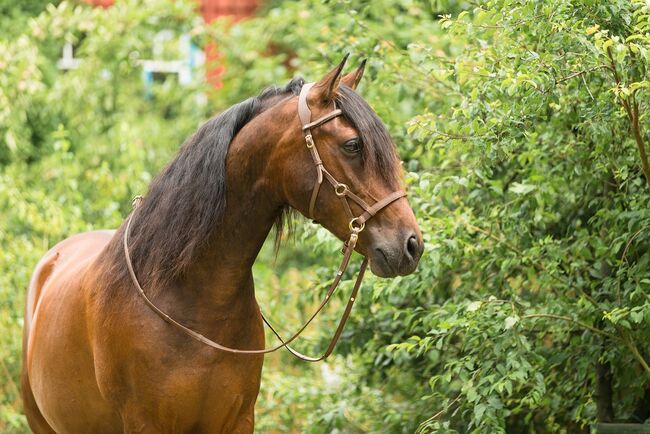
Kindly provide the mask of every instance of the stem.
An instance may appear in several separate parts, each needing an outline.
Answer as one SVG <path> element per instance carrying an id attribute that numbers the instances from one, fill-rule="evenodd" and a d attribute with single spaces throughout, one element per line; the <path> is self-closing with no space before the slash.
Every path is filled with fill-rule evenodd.
<path id="1" fill-rule="evenodd" d="M 20 391 L 13 379 L 10 372 L 3 359 L 0 359 L 0 364 L 7 378 L 8 382 L 16 395 L 16 396 L 20 396 Z"/>
<path id="2" fill-rule="evenodd" d="M 588 73 L 595 71 L 599 69 L 608 68 L 607 66 L 603 65 L 598 65 L 598 66 L 572 73 L 566 76 L 556 80 L 556 84 L 560 84 L 561 83 L 569 80 L 578 76 L 581 76 Z"/>
<path id="3" fill-rule="evenodd" d="M 621 340 L 620 337 L 604 331 L 582 322 L 574 319 L 570 317 L 552 314 L 530 314 L 522 316 L 521 319 L 544 318 L 556 319 L 571 322 L 600 335 L 607 337 L 614 340 Z"/>
<path id="4" fill-rule="evenodd" d="M 490 136 L 486 135 L 481 135 L 477 136 L 465 135 L 451 134 L 436 130 L 430 128 L 418 121 L 415 121 L 415 123 L 418 127 L 423 129 L 427 131 L 433 135 L 437 135 L 451 139 L 462 140 L 468 141 L 469 140 L 476 140 L 486 138 Z"/>
<path id="5" fill-rule="evenodd" d="M 449 410 L 454 404 L 460 400 L 461 396 L 461 394 L 458 395 L 458 396 L 437 413 L 421 423 L 418 427 L 415 432 L 415 434 L 421 433 L 425 426 L 427 424 L 438 418 L 440 416 Z"/>
<path id="6" fill-rule="evenodd" d="M 507 241 L 495 235 L 491 232 L 487 230 L 469 223 L 465 224 L 470 228 L 477 232 L 481 233 L 487 236 L 493 240 L 505 245 L 509 249 L 519 255 L 523 257 L 524 255 L 523 251 Z"/>
<path id="7" fill-rule="evenodd" d="M 491 239 L 504 245 L 509 249 L 521 257 L 524 258 L 524 252 L 512 244 L 505 240 L 484 229 L 467 222 L 466 226 L 489 237 Z M 546 273 L 554 280 L 572 289 L 573 287 L 570 282 L 554 274 L 549 272 L 543 264 L 538 262 L 534 262 L 531 260 L 530 262 L 538 271 Z M 596 300 L 582 288 L 577 287 L 577 289 L 598 311 L 602 310 Z M 568 274 L 566 271 L 560 268 L 564 274 Z"/>
<path id="8" fill-rule="evenodd" d="M 630 350 L 632 354 L 643 368 L 647 376 L 650 376 L 650 366 L 639 352 L 637 347 L 625 330 L 621 329 L 620 327 L 616 327 L 618 330 L 620 335 L 615 335 L 596 328 L 587 324 L 566 316 L 551 314 L 528 314 L 520 317 L 520 320 L 534 318 L 544 318 L 557 319 L 571 322 L 600 335 L 610 338 L 610 339 L 624 343 Z"/>
<path id="9" fill-rule="evenodd" d="M 646 361 L 643 357 L 639 352 L 637 347 L 626 332 L 623 340 L 628 347 L 634 356 L 644 369 L 646 373 L 646 375 L 650 376 L 650 367 Z"/>
<path id="10" fill-rule="evenodd" d="M 650 165 L 646 151 L 644 141 L 639 122 L 639 106 L 634 96 L 634 91 L 631 97 L 626 98 L 621 96 L 619 98 L 626 112 L 631 123 L 631 127 L 638 149 L 643 172 L 649 189 L 650 189 Z M 607 52 L 610 62 L 610 68 L 614 77 L 617 87 L 621 87 L 622 83 L 621 78 L 618 73 L 614 59 L 611 51 L 611 47 L 607 47 Z"/>
<path id="11" fill-rule="evenodd" d="M 643 137 L 639 123 L 639 105 L 633 94 L 632 98 L 633 102 L 632 107 L 632 129 L 640 156 L 643 172 L 647 183 L 649 189 L 650 187 L 650 166 L 645 148 Z"/>
<path id="12" fill-rule="evenodd" d="M 414 434 L 420 434 L 425 427 L 425 425 L 431 422 L 439 417 L 443 414 L 447 412 L 451 407 L 461 399 L 463 393 L 459 393 L 457 396 L 442 409 L 435 414 L 424 421 L 420 423 Z M 473 374 L 469 382 L 473 382 L 480 371 L 478 368 Z"/>
<path id="13" fill-rule="evenodd" d="M 627 260 L 627 253 L 629 248 L 634 240 L 644 231 L 648 229 L 650 229 L 650 225 L 643 227 L 636 231 L 630 239 L 629 239 L 621 256 L 621 263 L 625 261 L 625 262 L 629 262 Z"/>

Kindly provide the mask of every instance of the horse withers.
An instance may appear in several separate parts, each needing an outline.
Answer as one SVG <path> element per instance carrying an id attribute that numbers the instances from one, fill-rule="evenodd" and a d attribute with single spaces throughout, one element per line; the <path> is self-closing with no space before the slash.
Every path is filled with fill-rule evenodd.
<path id="1" fill-rule="evenodd" d="M 413 213 L 401 190 L 402 174 L 394 145 L 383 123 L 355 90 L 363 72 L 363 64 L 352 73 L 342 76 L 345 60 L 313 85 L 294 78 L 285 88 L 270 88 L 209 120 L 185 143 L 174 160 L 154 179 L 140 205 L 117 231 L 96 231 L 72 236 L 53 247 L 39 262 L 30 281 L 24 328 L 22 390 L 27 418 L 34 433 L 253 433 L 254 406 L 259 390 L 265 340 L 261 313 L 255 297 L 251 267 L 270 230 L 291 207 L 316 221 L 369 260 L 372 273 L 385 278 L 414 272 L 424 245 Z M 186 334 L 190 333 L 241 353 L 216 349 Z"/>

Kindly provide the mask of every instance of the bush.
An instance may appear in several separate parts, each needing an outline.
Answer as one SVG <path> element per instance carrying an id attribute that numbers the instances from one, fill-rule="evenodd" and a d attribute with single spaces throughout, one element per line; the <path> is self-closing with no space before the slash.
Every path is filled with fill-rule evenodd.
<path id="1" fill-rule="evenodd" d="M 0 40 L 0 52 L 7 53 L 0 68 L 0 313 L 3 380 L 0 396 L 0 431 L 25 432 L 17 390 L 24 291 L 33 266 L 48 247 L 73 232 L 118 225 L 128 210 L 131 195 L 141 192 L 186 136 L 212 113 L 299 73 L 314 80 L 347 52 L 370 59 L 360 91 L 390 128 L 403 158 L 410 198 L 424 233 L 426 250 L 417 274 L 388 281 L 369 277 L 334 359 L 318 366 L 290 362 L 287 354 L 268 357 L 257 410 L 259 432 L 554 432 L 589 432 L 594 422 L 615 419 L 641 421 L 649 417 L 648 366 L 650 199 L 650 168 L 647 163 L 648 62 L 650 8 L 645 1 L 540 2 L 483 0 L 477 2 L 388 0 L 370 2 L 309 0 L 302 2 L 277 1 L 256 19 L 202 26 L 190 3 L 123 2 L 105 11 L 62 3 Z M 310 290 L 289 296 L 280 289 L 328 281 L 332 261 L 320 259 L 337 248 L 324 231 L 304 224 L 275 264 L 269 247 L 255 266 L 258 296 L 265 311 L 289 330 L 320 294 Z M 216 39 L 227 65 L 223 88 L 213 94 L 201 82 L 182 88 L 171 80 L 155 84 L 151 98 L 144 94 L 136 61 L 146 55 L 152 35 L 164 28 L 191 33 L 197 45 Z M 84 63 L 78 70 L 61 73 L 54 64 L 64 40 L 73 41 Z M 317 352 L 330 336 L 316 329 L 307 336 L 307 345 Z M 323 317 L 325 331 L 338 314 L 334 307 Z"/>
<path id="2" fill-rule="evenodd" d="M 352 408 L 365 407 L 367 412 L 340 414 L 341 419 L 391 432 L 564 432 L 588 431 L 591 424 L 613 418 L 639 421 L 648 417 L 647 375 L 648 278 L 649 176 L 645 151 L 649 134 L 643 122 L 648 108 L 648 5 L 644 2 L 564 2 L 482 1 L 470 4 L 382 1 L 371 3 L 314 1 L 275 8 L 264 17 L 242 23 L 220 43 L 228 49 L 231 78 L 245 74 L 248 81 L 227 80 L 227 90 L 237 93 L 257 84 L 258 66 L 268 72 L 310 71 L 308 65 L 333 63 L 344 51 L 371 58 L 362 91 L 394 133 L 407 169 L 411 195 L 426 239 L 426 253 L 416 275 L 387 281 L 373 280 L 367 284 L 342 353 L 357 367 L 358 402 L 348 401 Z M 363 390 L 379 390 L 384 403 L 369 409 Z M 259 63 L 256 58 L 271 46 L 277 50 Z M 320 411 L 315 405 L 307 414 Z"/>

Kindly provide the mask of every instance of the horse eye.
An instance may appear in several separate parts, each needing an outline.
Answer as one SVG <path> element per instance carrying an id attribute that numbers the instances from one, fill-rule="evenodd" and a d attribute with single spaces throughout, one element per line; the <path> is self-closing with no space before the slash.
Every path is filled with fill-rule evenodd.
<path id="1" fill-rule="evenodd" d="M 360 143 L 359 142 L 358 138 L 354 138 L 347 141 L 341 146 L 342 150 L 347 154 L 352 155 L 358 154 L 361 150 L 362 148 Z"/>

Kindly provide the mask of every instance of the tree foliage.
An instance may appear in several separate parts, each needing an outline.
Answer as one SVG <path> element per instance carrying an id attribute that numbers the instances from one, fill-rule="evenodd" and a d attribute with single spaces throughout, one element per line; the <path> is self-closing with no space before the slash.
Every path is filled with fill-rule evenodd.
<path id="1" fill-rule="evenodd" d="M 411 196 L 428 245 L 417 275 L 390 281 L 373 280 L 355 318 L 348 358 L 360 369 L 356 380 L 390 398 L 370 411 L 371 431 L 388 427 L 395 432 L 500 432 L 574 432 L 587 429 L 598 417 L 637 420 L 648 418 L 647 396 L 648 288 L 649 189 L 647 168 L 648 5 L 644 2 L 550 2 L 482 1 L 471 4 L 435 4 L 406 1 L 379 1 L 370 5 L 352 2 L 300 4 L 271 11 L 267 17 L 241 24 L 235 38 L 228 36 L 224 44 L 230 48 L 231 75 L 248 74 L 247 82 L 230 81 L 236 92 L 254 82 L 258 66 L 273 72 L 269 64 L 258 64 L 251 50 L 261 53 L 269 46 L 279 47 L 274 63 L 304 71 L 314 58 L 332 61 L 345 50 L 370 59 L 370 71 L 361 90 L 392 129 L 409 173 Z M 371 406 L 367 391 L 359 390 L 355 406 Z M 602 384 L 611 381 L 612 394 Z M 433 19 L 442 8 L 449 11 Z"/>
<path id="2" fill-rule="evenodd" d="M 0 129 L 0 316 L 3 381 L 0 427 L 4 431 L 25 429 L 16 393 L 23 295 L 32 267 L 46 249 L 65 235 L 95 227 L 115 227 L 128 208 L 128 197 L 141 190 L 182 141 L 208 114 L 298 74 L 314 80 L 349 51 L 355 60 L 370 59 L 360 91 L 388 125 L 404 162 L 409 196 L 424 234 L 426 250 L 416 275 L 389 280 L 368 278 L 334 360 L 319 366 L 290 363 L 286 355 L 268 358 L 257 411 L 259 432 L 536 432 L 588 432 L 595 422 L 611 419 L 642 421 L 650 417 L 649 299 L 650 240 L 649 91 L 650 4 L 641 0 L 532 2 L 512 0 L 445 1 L 379 0 L 371 2 L 310 0 L 302 2 L 275 1 L 255 19 L 203 26 L 188 3 L 125 2 L 105 11 L 65 4 L 50 8 L 21 31 L 0 43 Z M 281 289 L 328 281 L 334 259 L 322 261 L 338 247 L 324 231 L 305 223 L 275 264 L 266 252 L 255 268 L 260 305 L 287 330 L 311 308 L 323 289 L 289 294 Z M 171 79 L 156 84 L 152 98 L 143 93 L 136 60 L 147 55 L 153 33 L 168 27 L 192 34 L 197 44 L 216 40 L 227 66 L 222 89 L 212 93 L 202 84 L 181 88 Z M 86 61 L 78 70 L 62 73 L 53 66 L 63 40 L 74 41 Z M 331 308 L 321 327 L 309 333 L 306 348 L 316 351 L 327 343 L 329 326 L 338 314 Z"/>

